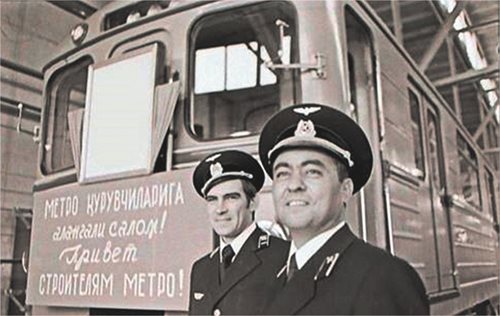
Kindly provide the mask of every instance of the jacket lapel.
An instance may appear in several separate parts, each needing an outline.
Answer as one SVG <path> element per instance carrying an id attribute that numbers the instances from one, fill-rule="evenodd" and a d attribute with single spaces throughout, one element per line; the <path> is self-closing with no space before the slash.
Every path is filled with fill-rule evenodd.
<path id="1" fill-rule="evenodd" d="M 214 298 L 214 303 L 216 303 L 233 287 L 242 279 L 246 276 L 258 266 L 262 263 L 256 252 L 258 249 L 258 238 L 265 233 L 258 228 L 256 228 L 244 244 L 240 251 L 237 255 L 235 261 L 230 266 L 226 272 L 223 282 L 220 289 Z"/>
<path id="2" fill-rule="evenodd" d="M 317 283 L 326 278 L 330 277 L 331 273 L 338 259 L 341 257 L 342 253 L 356 238 L 347 225 L 345 225 L 336 233 L 321 247 L 317 253 L 313 255 L 300 271 L 296 272 L 292 280 L 287 283 L 273 301 L 266 312 L 266 314 L 286 314 L 291 315 L 296 313 L 314 299 L 316 292 Z M 277 282 L 284 282 L 282 278 L 286 278 L 286 276 L 280 276 Z"/>
<path id="3" fill-rule="evenodd" d="M 206 274 L 206 277 L 202 278 L 205 280 L 207 291 L 212 292 L 210 293 L 216 292 L 220 285 L 219 278 L 219 268 L 220 262 L 218 246 L 216 250 L 210 255 L 208 263 L 208 270 Z"/>

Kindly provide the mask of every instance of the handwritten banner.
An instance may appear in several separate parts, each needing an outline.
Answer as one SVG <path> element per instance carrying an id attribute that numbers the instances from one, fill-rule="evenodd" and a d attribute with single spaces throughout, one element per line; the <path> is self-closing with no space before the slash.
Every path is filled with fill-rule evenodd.
<path id="1" fill-rule="evenodd" d="M 191 184 L 191 170 L 180 170 L 151 176 L 87 185 L 71 184 L 35 194 L 27 295 L 27 304 L 38 305 L 176 310 L 187 310 L 189 295 L 189 274 L 192 263 L 211 249 L 212 236 L 204 201 L 196 195 Z"/>

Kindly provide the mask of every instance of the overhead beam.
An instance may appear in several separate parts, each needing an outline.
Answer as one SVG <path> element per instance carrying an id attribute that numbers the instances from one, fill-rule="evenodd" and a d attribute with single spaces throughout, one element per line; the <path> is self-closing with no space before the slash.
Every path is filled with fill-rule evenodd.
<path id="1" fill-rule="evenodd" d="M 454 31 L 455 33 L 468 32 L 472 32 L 477 31 L 491 27 L 496 27 L 499 25 L 499 21 L 497 18 L 496 20 L 492 20 L 477 24 L 477 25 L 470 26 Z"/>
<path id="2" fill-rule="evenodd" d="M 459 74 L 452 76 L 436 80 L 432 83 L 437 87 L 442 87 L 451 85 L 455 85 L 461 83 L 469 81 L 474 81 L 482 79 L 486 77 L 490 77 L 498 73 L 499 69 L 497 65 L 489 65 L 491 66 L 477 70 L 469 70 Z"/>
<path id="3" fill-rule="evenodd" d="M 441 27 L 432 40 L 430 46 L 424 54 L 419 64 L 419 67 L 423 73 L 426 70 L 445 39 L 452 28 L 455 20 L 461 12 L 465 7 L 467 1 L 458 1 L 455 7 L 448 17 L 446 18 Z"/>
<path id="4" fill-rule="evenodd" d="M 454 45 L 453 41 L 449 36 L 446 40 L 447 49 L 449 61 L 450 71 L 451 75 L 454 76 L 456 75 L 456 62 L 455 58 L 454 49 L 453 51 Z M 462 110 L 460 95 L 459 88 L 456 84 L 452 86 L 453 100 L 455 112 L 460 119 Z"/>
<path id="5" fill-rule="evenodd" d="M 77 1 L 75 0 L 69 1 L 48 0 L 46 1 L 63 10 L 80 18 L 85 19 L 94 13 L 97 9 L 84 1 Z"/>
<path id="6" fill-rule="evenodd" d="M 484 148 L 483 153 L 488 154 L 496 153 L 500 153 L 500 147 L 493 147 L 495 148 L 491 148 L 485 149 Z"/>
<path id="7" fill-rule="evenodd" d="M 393 19 L 393 27 L 395 36 L 397 40 L 400 44 L 403 44 L 403 34 L 401 18 L 400 1 L 398 0 L 391 0 L 391 8 Z"/>
<path id="8" fill-rule="evenodd" d="M 497 101 L 494 106 L 492 106 L 489 110 L 488 114 L 481 123 L 479 127 L 477 129 L 473 136 L 474 141 L 478 142 L 477 141 L 482 134 L 486 129 L 486 127 L 489 123 L 493 117 L 496 111 L 496 110 L 500 104 L 498 100 Z"/>

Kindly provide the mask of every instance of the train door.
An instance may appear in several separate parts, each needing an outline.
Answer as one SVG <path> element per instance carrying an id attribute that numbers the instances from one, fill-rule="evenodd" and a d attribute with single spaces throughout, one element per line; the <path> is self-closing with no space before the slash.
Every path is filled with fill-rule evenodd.
<path id="1" fill-rule="evenodd" d="M 375 89 L 376 83 L 373 38 L 367 25 L 354 12 L 348 5 L 345 11 L 347 50 L 347 60 L 349 79 L 349 113 L 363 128 L 371 142 L 374 155 L 374 166 L 380 165 L 377 156 L 379 132 L 378 131 L 377 112 L 375 108 L 376 100 Z M 359 237 L 380 244 L 379 240 L 384 239 L 382 234 L 377 233 L 384 231 L 378 226 L 382 221 L 375 218 L 383 218 L 383 214 L 376 212 L 383 211 L 383 203 L 380 197 L 381 188 L 379 186 L 381 175 L 380 168 L 375 167 L 369 183 L 356 195 L 357 203 L 350 203 L 347 215 L 347 219 L 352 229 L 357 233 Z M 366 201 L 370 201 L 368 210 Z"/>
<path id="2" fill-rule="evenodd" d="M 443 146 L 441 134 L 439 114 L 432 104 L 424 96 L 423 101 L 426 114 L 425 128 L 427 140 L 427 162 L 429 175 L 428 177 L 431 201 L 432 225 L 432 229 L 436 251 L 435 256 L 435 262 L 437 269 L 437 291 L 436 296 L 441 296 L 449 294 L 456 293 L 455 266 L 454 261 L 452 240 L 450 235 L 451 225 L 450 211 L 446 201 L 447 193 L 445 168 L 445 164 L 443 152 Z"/>

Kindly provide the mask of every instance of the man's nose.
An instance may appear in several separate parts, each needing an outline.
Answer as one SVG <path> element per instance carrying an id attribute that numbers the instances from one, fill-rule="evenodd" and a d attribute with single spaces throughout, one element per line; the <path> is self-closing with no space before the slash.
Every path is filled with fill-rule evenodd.
<path id="1" fill-rule="evenodd" d="M 226 204 L 224 200 L 220 201 L 219 201 L 216 209 L 216 213 L 219 214 L 224 214 L 227 210 Z"/>
<path id="2" fill-rule="evenodd" d="M 287 185 L 288 190 L 292 192 L 295 191 L 301 191 L 305 189 L 305 185 L 301 174 L 298 172 L 292 172 L 292 173 L 288 182 Z"/>

